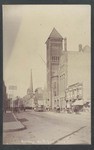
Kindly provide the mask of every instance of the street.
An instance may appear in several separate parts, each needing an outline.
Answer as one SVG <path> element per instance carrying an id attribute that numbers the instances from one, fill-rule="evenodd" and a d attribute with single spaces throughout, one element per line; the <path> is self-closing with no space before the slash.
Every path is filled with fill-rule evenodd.
<path id="1" fill-rule="evenodd" d="M 91 144 L 91 130 L 90 132 L 91 127 L 90 112 L 83 112 L 80 114 L 68 114 L 64 113 L 46 112 L 36 112 L 32 110 L 27 110 L 26 112 L 22 112 L 18 113 L 15 114 L 18 120 L 21 121 L 22 124 L 25 125 L 26 129 L 24 130 L 13 132 L 4 132 L 3 135 L 3 144 L 32 144 L 56 144 Z"/>

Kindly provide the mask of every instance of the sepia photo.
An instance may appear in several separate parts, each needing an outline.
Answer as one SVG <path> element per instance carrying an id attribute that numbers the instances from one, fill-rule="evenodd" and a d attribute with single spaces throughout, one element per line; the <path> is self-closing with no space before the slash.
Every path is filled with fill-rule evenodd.
<path id="1" fill-rule="evenodd" d="M 2 5 L 3 33 L 3 144 L 6 145 L 45 145 L 69 145 L 73 144 L 74 145 L 78 144 L 81 145 L 86 144 L 91 145 L 91 6 L 89 5 Z"/>

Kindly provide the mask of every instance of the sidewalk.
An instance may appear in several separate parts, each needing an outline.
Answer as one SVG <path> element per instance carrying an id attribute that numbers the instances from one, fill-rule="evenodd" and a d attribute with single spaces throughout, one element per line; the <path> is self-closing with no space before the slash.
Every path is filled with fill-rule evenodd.
<path id="1" fill-rule="evenodd" d="M 3 131 L 5 132 L 9 132 L 22 130 L 26 128 L 21 122 L 17 120 L 16 116 L 13 114 L 15 113 L 9 112 L 5 113 L 3 115 Z"/>

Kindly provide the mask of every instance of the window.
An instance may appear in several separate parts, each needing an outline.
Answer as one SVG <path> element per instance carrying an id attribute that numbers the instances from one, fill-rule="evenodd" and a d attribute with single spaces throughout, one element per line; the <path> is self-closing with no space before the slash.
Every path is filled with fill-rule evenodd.
<path id="1" fill-rule="evenodd" d="M 54 96 L 56 96 L 56 91 L 54 91 Z"/>
<path id="2" fill-rule="evenodd" d="M 55 61 L 59 60 L 59 57 L 55 56 L 52 56 L 52 60 Z"/>
<path id="3" fill-rule="evenodd" d="M 55 90 L 56 88 L 56 82 L 54 82 L 53 87 Z"/>
<path id="4" fill-rule="evenodd" d="M 57 100 L 57 105 L 59 105 L 59 100 Z"/>
<path id="5" fill-rule="evenodd" d="M 54 104 L 56 105 L 56 100 L 54 100 Z"/>
<path id="6" fill-rule="evenodd" d="M 64 74 L 60 76 L 60 79 L 61 91 L 65 92 L 65 74 Z"/>

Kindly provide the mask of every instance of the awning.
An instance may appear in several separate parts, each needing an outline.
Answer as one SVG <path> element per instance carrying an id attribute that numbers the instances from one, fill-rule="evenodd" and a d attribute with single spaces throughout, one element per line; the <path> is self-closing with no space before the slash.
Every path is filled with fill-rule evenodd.
<path id="1" fill-rule="evenodd" d="M 83 105 L 83 100 L 78 100 L 76 101 L 71 105 Z"/>

